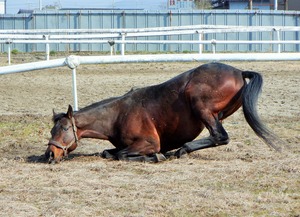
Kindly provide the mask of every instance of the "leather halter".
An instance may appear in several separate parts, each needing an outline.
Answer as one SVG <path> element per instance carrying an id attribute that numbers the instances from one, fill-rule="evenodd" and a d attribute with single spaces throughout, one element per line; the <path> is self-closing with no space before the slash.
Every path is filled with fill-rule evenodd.
<path id="1" fill-rule="evenodd" d="M 68 156 L 68 152 L 67 152 L 69 148 L 73 145 L 74 141 L 75 142 L 77 146 L 78 144 L 77 127 L 76 128 L 75 121 L 74 117 L 71 118 L 71 119 L 73 134 L 74 134 L 74 138 L 71 140 L 67 146 L 64 146 L 60 143 L 54 140 L 50 140 L 48 144 L 49 145 L 47 146 L 52 145 L 63 150 L 64 152 L 64 156 Z"/>

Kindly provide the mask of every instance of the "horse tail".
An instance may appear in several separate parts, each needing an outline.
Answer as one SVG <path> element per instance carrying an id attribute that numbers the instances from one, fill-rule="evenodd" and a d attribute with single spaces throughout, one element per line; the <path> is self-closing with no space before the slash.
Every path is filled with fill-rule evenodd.
<path id="1" fill-rule="evenodd" d="M 242 73 L 243 79 L 248 78 L 249 82 L 244 86 L 243 95 L 242 101 L 243 101 L 242 106 L 244 115 L 247 122 L 253 130 L 257 135 L 259 137 L 268 145 L 278 151 L 281 151 L 281 148 L 276 145 L 274 142 L 279 141 L 278 137 L 265 126 L 260 119 L 257 112 L 257 101 L 262 89 L 263 81 L 262 77 L 259 73 L 255 72 L 247 71 L 243 71 Z"/>

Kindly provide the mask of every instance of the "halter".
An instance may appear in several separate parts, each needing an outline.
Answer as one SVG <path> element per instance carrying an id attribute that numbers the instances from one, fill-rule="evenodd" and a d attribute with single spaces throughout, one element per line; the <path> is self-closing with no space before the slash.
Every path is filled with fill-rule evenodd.
<path id="1" fill-rule="evenodd" d="M 73 133 L 74 135 L 74 137 L 67 146 L 64 146 L 60 143 L 54 140 L 50 140 L 48 144 L 49 145 L 47 146 L 52 145 L 63 150 L 64 152 L 64 156 L 68 156 L 67 150 L 72 146 L 75 141 L 76 145 L 78 145 L 77 126 L 76 128 L 75 121 L 74 117 L 72 117 L 71 120 Z"/>

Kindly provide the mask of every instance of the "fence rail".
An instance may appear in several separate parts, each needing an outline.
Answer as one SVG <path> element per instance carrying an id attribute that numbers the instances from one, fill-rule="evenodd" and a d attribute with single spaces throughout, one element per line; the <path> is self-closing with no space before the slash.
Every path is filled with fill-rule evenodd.
<path id="1" fill-rule="evenodd" d="M 211 51 L 215 54 L 217 44 L 220 45 L 232 44 L 239 45 L 252 45 L 256 44 L 273 45 L 277 45 L 276 52 L 281 53 L 281 45 L 300 45 L 300 40 L 282 40 L 281 34 L 284 32 L 300 32 L 300 27 L 286 26 L 270 26 L 256 27 L 228 26 L 194 25 L 196 26 L 159 27 L 157 28 L 131 29 L 74 29 L 36 30 L 0 30 L 0 43 L 7 45 L 8 59 L 8 63 L 11 64 L 11 57 L 10 53 L 12 44 L 45 44 L 46 58 L 48 61 L 50 58 L 50 44 L 106 44 L 110 46 L 111 56 L 116 45 L 121 45 L 121 55 L 125 55 L 125 44 L 141 44 L 145 45 L 150 44 L 166 45 L 171 44 L 189 44 L 198 46 L 198 53 L 203 53 L 203 45 L 211 45 Z M 212 34 L 241 33 L 245 33 L 247 32 L 255 33 L 258 32 L 271 32 L 272 34 L 269 40 L 222 40 L 214 38 L 210 39 L 205 39 L 205 35 Z M 197 35 L 198 40 L 171 40 L 171 38 L 159 40 L 151 40 L 151 36 L 161 36 L 165 37 L 178 36 L 182 36 L 185 35 L 192 36 Z M 148 39 L 136 39 L 140 37 L 145 37 Z"/>
<path id="2" fill-rule="evenodd" d="M 30 71 L 34 70 L 38 70 L 57 67 L 68 66 L 72 71 L 72 75 L 74 107 L 75 110 L 78 110 L 77 88 L 76 77 L 76 68 L 81 64 L 93 64 L 116 63 L 125 63 L 148 62 L 181 62 L 204 61 L 228 61 L 226 60 L 235 61 L 264 61 L 273 60 L 271 61 L 287 60 L 300 61 L 300 53 L 284 53 L 286 54 L 278 53 L 246 53 L 244 54 L 173 54 L 151 55 L 132 55 L 120 56 L 122 55 L 114 56 L 71 56 L 64 58 L 46 61 L 40 61 L 38 62 L 15 65 L 0 67 L 0 75 Z"/>

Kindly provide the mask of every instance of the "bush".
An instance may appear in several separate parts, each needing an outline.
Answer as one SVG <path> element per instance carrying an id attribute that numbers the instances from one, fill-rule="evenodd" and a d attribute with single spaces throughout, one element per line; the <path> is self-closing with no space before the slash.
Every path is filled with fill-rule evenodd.
<path id="1" fill-rule="evenodd" d="M 50 56 L 54 56 L 58 53 L 56 51 L 52 50 L 50 52 Z"/>
<path id="2" fill-rule="evenodd" d="M 20 52 L 16 49 L 14 49 L 10 52 L 15 55 L 19 53 Z"/>

